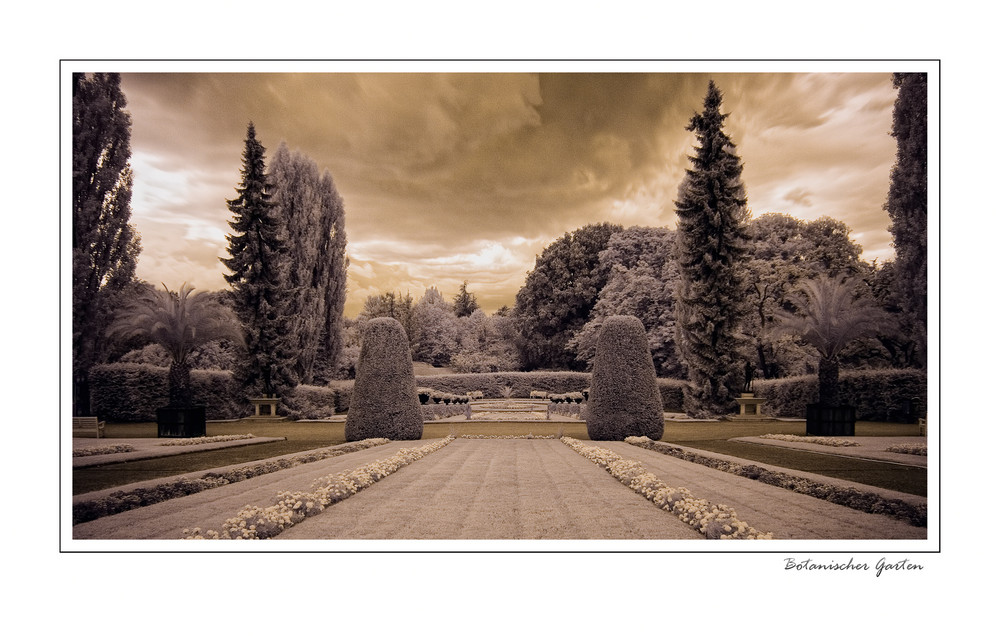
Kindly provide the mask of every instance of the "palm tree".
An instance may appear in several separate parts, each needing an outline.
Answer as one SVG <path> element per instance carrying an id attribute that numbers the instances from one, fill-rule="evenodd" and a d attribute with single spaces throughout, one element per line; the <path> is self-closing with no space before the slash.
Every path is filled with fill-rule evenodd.
<path id="1" fill-rule="evenodd" d="M 845 278 L 821 278 L 804 281 L 800 288 L 800 294 L 788 297 L 798 312 L 778 310 L 774 314 L 778 324 L 770 330 L 773 335 L 795 334 L 819 351 L 819 403 L 824 406 L 839 406 L 839 353 L 853 340 L 891 331 L 888 315 L 866 298 L 856 297 L 853 292 L 854 287 Z"/>
<path id="2" fill-rule="evenodd" d="M 239 343 L 243 343 L 243 334 L 239 321 L 231 310 L 203 292 L 192 294 L 194 288 L 184 282 L 178 293 L 171 291 L 164 285 L 162 290 L 150 288 L 133 304 L 120 314 L 111 328 L 111 335 L 124 338 L 140 336 L 162 346 L 168 353 L 171 359 L 168 381 L 169 407 L 187 407 L 193 405 L 188 356 L 197 347 L 212 341 L 226 339 Z"/>

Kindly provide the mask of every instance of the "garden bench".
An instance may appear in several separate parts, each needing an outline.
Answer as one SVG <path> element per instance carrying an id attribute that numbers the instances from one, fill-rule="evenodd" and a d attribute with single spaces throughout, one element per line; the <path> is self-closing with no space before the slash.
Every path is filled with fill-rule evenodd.
<path id="1" fill-rule="evenodd" d="M 97 417 L 73 417 L 73 432 L 80 431 L 84 431 L 88 432 L 92 431 L 96 432 L 97 438 L 100 438 L 101 432 L 105 426 L 105 422 L 99 421 Z"/>
<path id="2" fill-rule="evenodd" d="M 927 436 L 926 429 L 926 418 L 918 418 L 918 436 Z"/>

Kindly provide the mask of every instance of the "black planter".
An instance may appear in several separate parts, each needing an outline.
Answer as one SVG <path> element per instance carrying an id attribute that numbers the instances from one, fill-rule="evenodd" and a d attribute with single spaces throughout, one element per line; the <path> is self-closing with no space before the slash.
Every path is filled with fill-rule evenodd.
<path id="1" fill-rule="evenodd" d="M 807 435 L 828 436 L 855 436 L 856 407 L 850 406 L 828 406 L 817 404 L 807 404 Z"/>
<path id="2" fill-rule="evenodd" d="M 431 397 L 427 394 L 421 393 L 422 394 L 418 394 L 419 400 L 421 404 L 426 404 L 430 398 Z"/>
<path id="3" fill-rule="evenodd" d="M 205 405 L 188 407 L 163 407 L 157 409 L 158 437 L 182 438 L 201 437 L 206 435 Z"/>

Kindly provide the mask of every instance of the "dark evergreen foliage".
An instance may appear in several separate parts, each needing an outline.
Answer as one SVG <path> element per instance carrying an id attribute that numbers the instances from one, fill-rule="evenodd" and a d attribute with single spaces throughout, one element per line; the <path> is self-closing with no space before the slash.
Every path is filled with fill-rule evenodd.
<path id="1" fill-rule="evenodd" d="M 468 281 L 466 280 L 461 285 L 458 293 L 454 298 L 453 308 L 456 316 L 461 317 L 469 316 L 479 309 L 479 305 L 475 295 L 467 292 Z"/>
<path id="2" fill-rule="evenodd" d="M 586 413 L 588 437 L 592 440 L 622 440 L 630 436 L 646 436 L 655 440 L 663 435 L 663 408 L 652 358 L 642 321 L 633 316 L 610 316 L 604 320 L 598 340 L 592 375 L 591 387 Z"/>
<path id="3" fill-rule="evenodd" d="M 287 250 L 271 199 L 271 187 L 266 177 L 265 148 L 256 138 L 254 125 L 250 123 L 247 130 L 238 196 L 226 202 L 234 218 L 229 223 L 234 233 L 227 235 L 230 258 L 220 259 L 232 273 L 224 276 L 232 287 L 231 296 L 235 312 L 244 326 L 246 349 L 235 370 L 237 381 L 251 393 L 284 396 L 297 382 L 293 367 L 296 358 L 290 316 L 290 290 L 284 285 L 282 270 L 286 263 Z"/>
<path id="4" fill-rule="evenodd" d="M 743 385 L 744 356 L 740 334 L 741 323 L 747 311 L 745 265 L 748 212 L 740 158 L 732 141 L 722 129 L 726 116 L 721 111 L 722 95 L 714 83 L 710 81 L 702 113 L 693 116 L 687 129 L 696 133 L 698 146 L 679 190 L 676 204 L 677 221 L 676 253 L 681 280 L 676 291 L 676 334 L 678 350 L 687 367 L 689 384 L 685 408 L 692 415 L 718 416 L 732 410 Z"/>
<path id="5" fill-rule="evenodd" d="M 895 73 L 892 84 L 899 89 L 893 115 L 892 135 L 897 141 L 896 163 L 892 169 L 889 194 L 884 208 L 888 213 L 896 256 L 895 265 L 894 292 L 902 314 L 901 319 L 912 339 L 913 350 L 907 362 L 915 366 L 926 366 L 927 324 L 927 177 L 927 75 L 923 73 Z"/>
<path id="6" fill-rule="evenodd" d="M 410 354 L 409 343 L 402 325 L 393 318 L 376 318 L 366 323 L 353 391 L 345 428 L 345 437 L 349 442 L 370 438 L 386 438 L 394 440 L 407 440 L 420 439 L 423 431 L 423 423 Z"/>
<path id="7" fill-rule="evenodd" d="M 98 73 L 91 75 L 73 74 L 72 100 L 73 108 L 73 216 L 72 239 L 73 279 L 72 300 L 73 322 L 73 410 L 76 415 L 89 415 L 89 389 L 88 374 L 91 367 L 105 360 L 105 330 L 117 309 L 128 299 L 135 280 L 135 267 L 140 248 L 139 237 L 130 223 L 132 182 L 130 136 L 131 120 L 120 85 L 120 75 L 112 73 Z"/>
<path id="8" fill-rule="evenodd" d="M 586 365 L 577 360 L 573 352 L 567 349 L 568 342 L 587 322 L 601 290 L 607 282 L 607 272 L 599 268 L 599 255 L 606 247 L 611 236 L 623 229 L 620 225 L 604 223 L 586 226 L 564 236 L 545 248 L 517 294 L 514 312 L 521 338 L 520 345 L 523 367 L 527 371 L 538 369 L 582 370 Z"/>

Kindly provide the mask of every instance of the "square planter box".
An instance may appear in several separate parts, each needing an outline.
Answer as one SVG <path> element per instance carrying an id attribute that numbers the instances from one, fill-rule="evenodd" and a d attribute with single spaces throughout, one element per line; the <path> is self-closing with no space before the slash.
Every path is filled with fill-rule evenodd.
<path id="1" fill-rule="evenodd" d="M 828 436 L 855 436 L 855 406 L 824 406 L 817 404 L 807 404 L 807 435 Z"/>
<path id="2" fill-rule="evenodd" d="M 163 407 L 157 409 L 158 437 L 182 438 L 201 437 L 206 435 L 205 405 L 188 407 Z"/>

